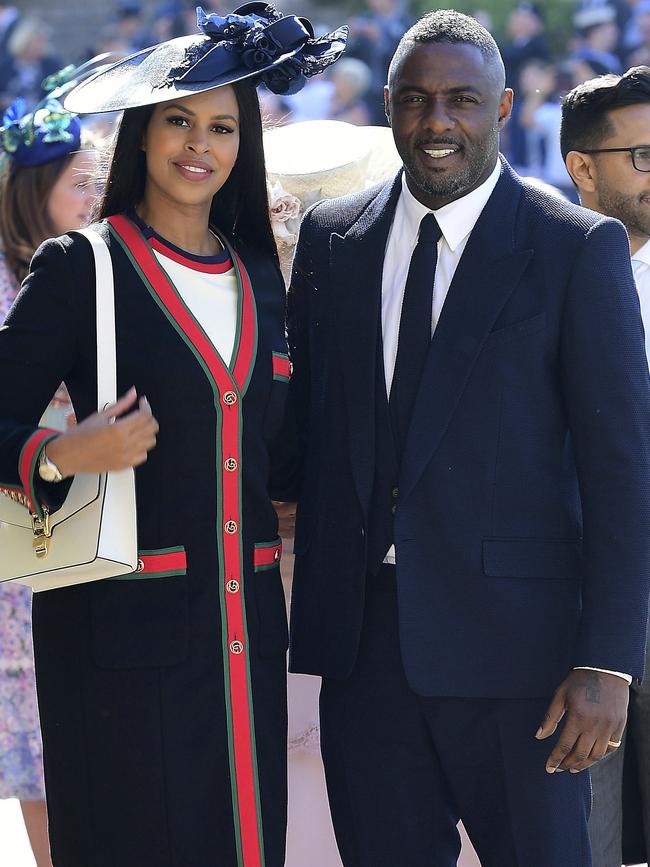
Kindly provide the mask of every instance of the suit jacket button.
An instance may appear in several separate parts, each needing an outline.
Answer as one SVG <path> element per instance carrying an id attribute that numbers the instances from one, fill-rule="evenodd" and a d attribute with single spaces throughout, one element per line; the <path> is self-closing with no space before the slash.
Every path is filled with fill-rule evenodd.
<path id="1" fill-rule="evenodd" d="M 400 488 L 396 487 L 392 489 L 392 496 L 395 500 L 396 499 L 399 497 L 399 489 Z"/>
<path id="2" fill-rule="evenodd" d="M 391 511 L 393 515 L 396 514 L 397 509 L 397 505 L 395 504 L 391 506 Z"/>

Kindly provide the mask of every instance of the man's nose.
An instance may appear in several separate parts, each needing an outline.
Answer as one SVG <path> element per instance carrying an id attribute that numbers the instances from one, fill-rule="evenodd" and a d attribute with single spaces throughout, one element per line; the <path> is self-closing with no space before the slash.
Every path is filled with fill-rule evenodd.
<path id="1" fill-rule="evenodd" d="M 425 125 L 433 132 L 439 133 L 449 130 L 455 125 L 455 121 L 445 100 L 433 100 L 428 104 L 425 119 Z"/>

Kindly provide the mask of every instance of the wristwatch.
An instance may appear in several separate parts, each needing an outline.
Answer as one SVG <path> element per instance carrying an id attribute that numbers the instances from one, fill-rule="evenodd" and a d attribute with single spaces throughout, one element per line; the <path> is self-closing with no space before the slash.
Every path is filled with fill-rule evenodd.
<path id="1" fill-rule="evenodd" d="M 43 448 L 39 456 L 38 463 L 38 473 L 41 479 L 47 482 L 54 483 L 63 481 L 63 477 L 57 466 L 50 460 L 48 458 L 45 453 L 45 448 Z"/>

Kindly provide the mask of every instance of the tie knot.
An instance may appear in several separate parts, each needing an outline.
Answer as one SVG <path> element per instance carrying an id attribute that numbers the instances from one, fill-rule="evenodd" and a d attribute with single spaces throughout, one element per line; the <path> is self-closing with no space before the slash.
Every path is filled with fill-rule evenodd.
<path id="1" fill-rule="evenodd" d="M 436 245 L 442 236 L 442 233 L 434 214 L 429 212 L 422 220 L 420 224 L 420 229 L 418 243 L 425 245 Z"/>

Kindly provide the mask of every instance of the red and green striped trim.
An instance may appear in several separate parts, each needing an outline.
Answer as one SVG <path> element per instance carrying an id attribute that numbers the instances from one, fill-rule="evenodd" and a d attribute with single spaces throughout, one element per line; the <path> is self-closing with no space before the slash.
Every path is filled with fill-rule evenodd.
<path id="1" fill-rule="evenodd" d="M 242 437 L 242 399 L 250 381 L 255 362 L 257 346 L 257 321 L 254 297 L 249 277 L 239 257 L 226 241 L 222 239 L 232 258 L 240 292 L 240 307 L 238 335 L 230 368 L 226 366 L 207 336 L 185 304 L 173 283 L 159 264 L 146 240 L 132 223 L 122 216 L 107 219 L 113 235 L 121 245 L 155 301 L 196 358 L 212 387 L 215 399 L 217 439 L 216 446 L 217 487 L 215 494 L 218 519 L 216 542 L 218 551 L 226 714 L 229 742 L 233 812 L 238 867 L 264 867 L 264 851 L 246 618 L 243 571 L 241 488 Z M 227 470 L 224 463 L 231 458 L 236 459 L 235 469 Z"/>
<path id="2" fill-rule="evenodd" d="M 187 559 L 184 546 L 168 548 L 142 551 L 138 551 L 138 567 L 135 572 L 117 576 L 109 580 L 142 580 L 186 575 L 187 569 Z"/>
<path id="3" fill-rule="evenodd" d="M 18 471 L 23 490 L 28 499 L 30 512 L 37 514 L 39 518 L 43 519 L 43 507 L 36 497 L 35 486 L 35 475 L 39 456 L 42 449 L 49 441 L 60 435 L 59 431 L 47 428 L 39 428 L 32 434 L 28 438 L 23 445 L 18 460 Z"/>
<path id="4" fill-rule="evenodd" d="M 277 381 L 288 382 L 290 381 L 292 370 L 292 365 L 288 356 L 289 355 L 273 351 L 272 354 L 273 379 Z"/>
<path id="5" fill-rule="evenodd" d="M 257 543 L 254 546 L 254 551 L 253 560 L 255 572 L 265 571 L 279 567 L 282 553 L 282 540 L 278 537 L 273 542 Z"/>
<path id="6" fill-rule="evenodd" d="M 212 274 L 224 274 L 229 272 L 234 267 L 230 258 L 220 262 L 212 262 L 214 263 L 201 262 L 178 253 L 159 241 L 153 236 L 149 241 L 150 246 L 158 253 L 175 262 L 198 272 Z"/>

